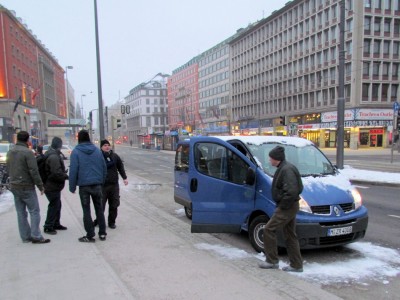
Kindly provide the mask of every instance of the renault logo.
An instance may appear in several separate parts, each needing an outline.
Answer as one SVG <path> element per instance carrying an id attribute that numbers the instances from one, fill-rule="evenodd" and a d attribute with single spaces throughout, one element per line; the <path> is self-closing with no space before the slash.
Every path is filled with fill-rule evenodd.
<path id="1" fill-rule="evenodd" d="M 338 216 L 340 215 L 340 211 L 338 207 L 336 206 L 334 206 L 333 211 L 334 209 L 334 213 L 337 215 L 335 216 Z"/>

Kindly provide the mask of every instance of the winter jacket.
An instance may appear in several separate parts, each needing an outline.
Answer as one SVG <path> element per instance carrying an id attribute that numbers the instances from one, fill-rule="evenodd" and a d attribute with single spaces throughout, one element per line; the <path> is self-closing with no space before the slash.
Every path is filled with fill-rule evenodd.
<path id="1" fill-rule="evenodd" d="M 107 167 L 107 175 L 106 179 L 105 184 L 114 184 L 118 183 L 118 178 L 119 180 L 118 173 L 119 173 L 124 180 L 128 178 L 127 177 L 122 160 L 121 159 L 116 153 L 111 150 L 111 151 L 107 152 L 103 152 L 103 154 Z"/>
<path id="2" fill-rule="evenodd" d="M 46 192 L 57 192 L 62 191 L 65 185 L 65 180 L 68 179 L 68 175 L 66 174 L 64 162 L 61 156 L 61 151 L 53 149 L 54 148 L 49 148 L 45 155 L 46 159 L 45 164 L 46 175 L 47 173 L 48 175 L 47 179 L 44 185 Z"/>
<path id="3" fill-rule="evenodd" d="M 83 186 L 94 185 L 98 184 L 103 185 L 105 181 L 107 173 L 106 165 L 101 150 L 96 147 L 95 145 L 90 142 L 84 142 L 77 145 L 74 149 L 71 154 L 70 160 L 69 183 L 69 190 L 74 193 L 76 189 L 76 186 Z"/>
<path id="4" fill-rule="evenodd" d="M 300 199 L 299 195 L 300 195 L 303 189 L 302 181 L 299 172 L 295 166 L 283 159 L 280 163 L 274 175 L 272 186 L 272 198 L 276 203 L 279 208 L 286 210 L 291 208 L 294 203 Z"/>
<path id="5" fill-rule="evenodd" d="M 29 149 L 27 144 L 22 142 L 17 142 L 15 146 L 7 152 L 7 168 L 9 173 L 11 189 L 34 189 L 35 185 L 39 188 L 40 192 L 44 190 L 43 184 L 39 173 L 36 159 L 32 151 Z"/>

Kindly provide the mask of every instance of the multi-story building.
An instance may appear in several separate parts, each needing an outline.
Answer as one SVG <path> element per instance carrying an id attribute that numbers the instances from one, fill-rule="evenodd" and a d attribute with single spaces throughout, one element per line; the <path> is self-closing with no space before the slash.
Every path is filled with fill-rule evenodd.
<path id="1" fill-rule="evenodd" d="M 231 66 L 231 89 L 232 121 L 240 134 L 298 134 L 314 142 L 322 147 L 336 147 L 337 107 L 339 81 L 340 0 L 295 0 L 287 3 L 284 7 L 246 29 L 237 37 L 230 42 Z M 345 80 L 344 92 L 345 104 L 345 145 L 355 149 L 359 147 L 386 147 L 392 142 L 393 104 L 399 98 L 400 0 L 345 0 L 345 68 L 344 72 Z"/>
<path id="2" fill-rule="evenodd" d="M 167 80 L 170 75 L 159 73 L 147 82 L 142 83 L 130 90 L 129 95 L 125 97 L 125 103 L 129 108 L 129 113 L 125 113 L 123 116 L 126 127 L 128 139 L 134 144 L 143 144 L 150 147 L 150 146 L 155 147 L 161 146 L 164 133 L 168 130 L 168 110 L 167 87 Z"/>
<path id="3" fill-rule="evenodd" d="M 168 94 L 169 112 L 168 117 L 170 130 L 174 132 L 187 133 L 193 133 L 200 127 L 199 102 L 199 72 L 198 74 L 199 65 L 198 64 L 201 58 L 201 55 L 191 59 L 190 61 L 173 71 L 172 74 L 168 79 Z"/>
<path id="4" fill-rule="evenodd" d="M 0 5 L 0 39 L 1 43 L 0 52 L 0 109 L 1 139 L 11 141 L 16 130 L 27 130 L 33 137 L 32 143 L 47 143 L 51 134 L 48 128 L 48 120 L 59 119 L 65 119 L 67 115 L 66 96 L 64 78 L 64 71 L 50 51 L 45 47 L 15 13 Z M 64 130 L 56 135 L 64 136 Z"/>
<path id="5" fill-rule="evenodd" d="M 230 60 L 228 39 L 201 54 L 200 56 L 198 74 L 199 72 L 199 115 L 200 127 L 197 131 L 202 134 L 211 134 L 216 135 L 225 134 L 229 134 L 230 130 L 229 81 L 230 74 L 229 65 Z"/>

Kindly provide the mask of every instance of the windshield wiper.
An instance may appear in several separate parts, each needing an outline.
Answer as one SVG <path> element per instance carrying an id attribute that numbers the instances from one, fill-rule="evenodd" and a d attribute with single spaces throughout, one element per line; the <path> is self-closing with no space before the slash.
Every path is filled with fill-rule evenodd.
<path id="1" fill-rule="evenodd" d="M 318 177 L 325 177 L 329 175 L 331 175 L 331 173 L 310 173 L 308 174 L 301 174 L 301 177 L 309 177 L 311 176 L 315 178 Z"/>

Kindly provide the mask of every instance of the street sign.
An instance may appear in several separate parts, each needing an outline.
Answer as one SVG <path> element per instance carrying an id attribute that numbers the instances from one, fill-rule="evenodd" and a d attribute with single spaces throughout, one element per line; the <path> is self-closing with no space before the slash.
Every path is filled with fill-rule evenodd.
<path id="1" fill-rule="evenodd" d="M 393 104 L 393 108 L 395 112 L 399 111 L 400 106 L 398 102 L 396 100 Z"/>

